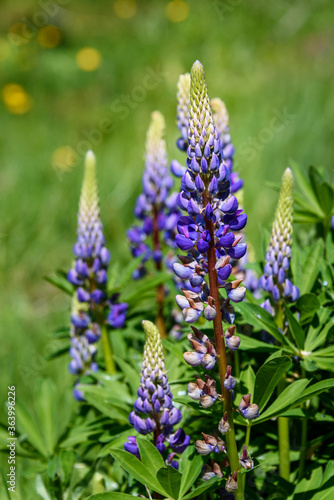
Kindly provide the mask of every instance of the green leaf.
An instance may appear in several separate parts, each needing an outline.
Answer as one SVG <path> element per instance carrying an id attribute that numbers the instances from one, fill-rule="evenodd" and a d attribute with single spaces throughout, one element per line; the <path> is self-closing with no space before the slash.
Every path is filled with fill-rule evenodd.
<path id="1" fill-rule="evenodd" d="M 316 243 L 311 247 L 302 265 L 301 274 L 301 282 L 296 284 L 299 286 L 301 296 L 312 291 L 313 286 L 319 273 L 318 261 L 322 258 L 323 254 L 323 248 L 324 244 L 322 239 L 318 239 Z"/>
<path id="2" fill-rule="evenodd" d="M 259 407 L 259 411 L 261 412 L 267 403 L 279 381 L 291 366 L 292 362 L 288 356 L 281 356 L 273 359 L 263 364 L 256 374 L 253 400 Z"/>
<path id="3" fill-rule="evenodd" d="M 105 415 L 112 419 L 119 420 L 124 422 L 128 422 L 128 415 L 130 406 L 125 403 L 121 401 L 119 397 L 115 397 L 108 391 L 104 388 L 97 385 L 80 384 L 76 387 L 82 391 L 86 400 Z"/>
<path id="4" fill-rule="evenodd" d="M 35 479 L 35 490 L 38 495 L 44 500 L 51 500 L 51 498 L 46 488 L 42 478 L 41 475 L 38 474 Z"/>
<path id="5" fill-rule="evenodd" d="M 320 326 L 316 327 L 310 326 L 306 339 L 305 344 L 305 351 L 312 351 L 325 342 L 328 333 L 330 329 L 334 324 L 334 318 L 329 318 L 331 312 L 329 309 L 322 307 L 319 311 L 317 315 L 317 324 Z"/>
<path id="6" fill-rule="evenodd" d="M 193 498 L 196 498 L 203 493 L 208 490 L 213 490 L 217 488 L 217 487 L 216 483 L 220 480 L 219 479 L 217 476 L 213 477 L 208 481 L 206 481 L 203 483 L 198 487 L 188 494 L 181 499 L 184 500 L 189 500 Z"/>
<path id="7" fill-rule="evenodd" d="M 334 460 L 332 460 L 327 463 L 323 476 L 322 481 L 321 487 L 322 486 L 329 480 L 334 477 Z"/>
<path id="8" fill-rule="evenodd" d="M 141 300 L 147 293 L 151 294 L 155 289 L 157 285 L 164 283 L 171 280 L 171 275 L 166 272 L 160 272 L 152 277 L 150 276 L 142 280 L 142 284 L 136 284 L 134 288 L 133 284 L 123 291 L 120 296 L 120 300 L 128 303 L 129 304 L 137 304 L 138 300 Z"/>
<path id="9" fill-rule="evenodd" d="M 182 497 L 192 486 L 194 484 L 200 473 L 203 465 L 203 460 L 202 456 L 197 453 L 194 446 L 190 446 L 183 452 L 180 466 L 180 471 L 182 474 L 181 484 L 180 491 L 180 497 Z"/>
<path id="10" fill-rule="evenodd" d="M 286 342 L 284 336 L 280 333 L 276 324 L 272 316 L 264 309 L 258 305 L 254 304 L 240 302 L 234 307 L 241 312 L 245 320 L 255 327 L 266 331 L 271 334 L 274 338 L 284 345 Z"/>
<path id="11" fill-rule="evenodd" d="M 166 491 L 170 498 L 177 500 L 179 498 L 179 494 L 182 476 L 180 472 L 179 472 L 171 466 L 167 466 L 160 469 L 157 473 L 157 478 L 159 482 L 164 489 Z"/>
<path id="12" fill-rule="evenodd" d="M 141 460 L 144 466 L 153 471 L 157 473 L 159 469 L 165 466 L 162 456 L 155 446 L 147 440 L 143 438 L 137 438 L 137 442 L 140 454 Z"/>
<path id="13" fill-rule="evenodd" d="M 178 358 L 183 362 L 184 362 L 183 354 L 183 350 L 182 353 L 178 346 L 178 344 L 175 344 L 170 341 L 166 339 L 162 339 L 162 343 L 164 347 Z"/>
<path id="14" fill-rule="evenodd" d="M 87 500 L 134 500 L 135 497 L 132 495 L 116 492 L 104 492 L 106 493 L 101 493 L 92 495 L 87 498 Z"/>
<path id="15" fill-rule="evenodd" d="M 295 381 L 284 389 L 284 390 L 269 407 L 265 412 L 252 422 L 252 425 L 256 425 L 264 421 L 279 415 L 285 411 L 290 408 L 293 403 L 300 395 L 308 384 L 310 382 L 306 379 L 301 379 Z"/>
<path id="16" fill-rule="evenodd" d="M 56 389 L 54 384 L 48 379 L 39 379 L 36 395 L 35 404 L 36 411 L 38 411 L 38 419 L 40 423 L 40 432 L 43 436 L 48 455 L 52 455 L 56 442 L 56 430 L 55 426 L 56 412 Z"/>
<path id="17" fill-rule="evenodd" d="M 316 313 L 321 307 L 320 302 L 318 298 L 315 294 L 311 293 L 307 293 L 300 297 L 296 303 L 297 307 L 301 314 L 301 322 L 307 320 L 311 320 Z"/>
<path id="18" fill-rule="evenodd" d="M 16 407 L 17 425 L 23 434 L 27 434 L 27 439 L 42 455 L 46 457 L 48 453 L 47 447 L 41 434 L 39 426 L 34 419 L 30 416 L 19 402 L 16 402 Z"/>
<path id="19" fill-rule="evenodd" d="M 320 196 L 319 203 L 326 217 L 331 216 L 333 213 L 334 199 L 334 192 L 332 188 L 327 182 L 323 182 L 320 186 L 319 190 L 320 192 Z"/>
<path id="20" fill-rule="evenodd" d="M 332 476 L 326 483 L 322 485 L 320 489 L 316 492 L 315 493 L 310 500 L 332 500 L 334 496 L 334 479 Z"/>
<path id="21" fill-rule="evenodd" d="M 72 469 L 76 459 L 76 452 L 72 450 L 61 450 L 59 454 L 60 468 L 60 472 L 63 485 L 67 485 L 71 475 Z"/>
<path id="22" fill-rule="evenodd" d="M 300 405 L 301 404 L 305 401 L 306 401 L 331 388 L 334 387 L 334 378 L 329 379 L 323 380 L 305 389 L 299 396 L 290 408 L 293 408 Z"/>
<path id="23" fill-rule="evenodd" d="M 237 334 L 241 341 L 240 344 L 239 349 L 248 351 L 251 350 L 257 352 L 270 352 L 275 351 L 280 349 L 280 347 L 270 344 L 268 344 L 260 340 L 238 333 L 239 334 Z"/>
<path id="24" fill-rule="evenodd" d="M 110 453 L 114 459 L 118 461 L 123 468 L 138 481 L 142 484 L 147 486 L 157 492 L 163 495 L 168 496 L 166 492 L 162 487 L 156 478 L 152 475 L 151 471 L 144 466 L 140 460 L 135 457 L 130 453 L 119 449 L 111 449 Z"/>
<path id="25" fill-rule="evenodd" d="M 302 192 L 302 196 L 300 197 L 303 203 L 303 206 L 307 208 L 310 204 L 315 211 L 319 212 L 319 205 L 316 197 L 311 185 L 310 181 L 306 175 L 303 169 L 295 162 L 291 162 L 292 167 L 295 178 Z M 309 203 L 305 203 L 305 197 Z M 297 194 L 295 192 L 295 200 Z"/>
<path id="26" fill-rule="evenodd" d="M 302 350 L 304 347 L 305 339 L 305 335 L 303 329 L 293 315 L 288 307 L 286 305 L 285 309 L 285 313 L 289 324 L 289 330 L 293 338 L 294 339 L 299 350 Z"/>
<path id="27" fill-rule="evenodd" d="M 295 210 L 293 219 L 295 223 L 310 224 L 315 224 L 321 221 L 322 221 L 322 217 L 313 212 L 301 210 Z"/>
<path id="28" fill-rule="evenodd" d="M 255 381 L 255 374 L 253 369 L 251 365 L 249 364 L 246 368 L 241 371 L 240 378 L 240 384 L 244 386 L 245 387 L 241 389 L 242 393 L 249 393 L 253 394 Z"/>
<path id="29" fill-rule="evenodd" d="M 68 282 L 68 281 L 62 272 L 58 271 L 56 275 L 54 276 L 45 276 L 44 279 L 51 284 L 64 292 L 69 295 L 72 296 L 74 292 L 74 288 L 72 284 Z"/>
<path id="30" fill-rule="evenodd" d="M 129 384 L 134 395 L 137 395 L 137 391 L 140 384 L 140 375 L 139 371 L 137 371 L 128 363 L 119 357 L 114 357 L 115 360 L 122 370 L 125 376 L 125 377 Z"/>

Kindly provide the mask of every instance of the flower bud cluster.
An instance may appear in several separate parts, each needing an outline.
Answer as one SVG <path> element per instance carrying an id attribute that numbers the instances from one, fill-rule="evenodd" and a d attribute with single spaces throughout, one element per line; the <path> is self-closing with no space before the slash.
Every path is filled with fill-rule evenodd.
<path id="1" fill-rule="evenodd" d="M 274 220 L 269 246 L 266 255 L 266 262 L 264 268 L 264 273 L 260 279 L 259 283 L 262 289 L 270 293 L 274 302 L 278 302 L 283 298 L 289 301 L 294 301 L 298 299 L 300 294 L 299 289 L 288 279 L 290 265 L 293 224 L 293 175 L 291 169 L 287 168 L 283 174 L 282 178 L 280 194 Z M 266 301 L 263 305 L 268 311 L 270 306 Z"/>
<path id="2" fill-rule="evenodd" d="M 190 436 L 186 436 L 184 432 L 181 428 L 174 432 L 174 426 L 181 422 L 182 416 L 180 410 L 173 405 L 173 396 L 170 390 L 167 373 L 165 367 L 163 348 L 158 329 L 150 321 L 143 321 L 143 327 L 145 331 L 146 337 L 141 373 L 140 386 L 137 392 L 138 397 L 134 405 L 134 409 L 129 416 L 129 421 L 136 431 L 144 435 L 152 433 L 157 437 L 155 445 L 162 455 L 169 446 L 174 453 L 182 453 L 190 443 Z M 132 437 L 130 442 L 124 445 L 126 450 L 136 455 L 137 451 Z"/>
<path id="3" fill-rule="evenodd" d="M 221 145 L 212 114 L 202 65 L 197 60 L 192 67 L 188 129 L 187 166 L 181 180 L 181 191 L 178 197 L 178 207 L 189 214 L 179 218 L 177 225 L 176 243 L 181 250 L 189 252 L 187 256 L 181 259 L 181 264 L 174 263 L 174 272 L 178 277 L 189 280 L 192 286 L 201 287 L 199 292 L 183 290 L 184 297 L 178 295 L 177 302 L 182 311 L 184 319 L 189 323 L 196 322 L 203 313 L 208 321 L 215 319 L 217 307 L 222 308 L 226 321 L 231 320 L 232 314 L 224 314 L 231 302 L 238 302 L 244 299 L 246 288 L 239 287 L 240 281 L 228 282 L 232 269 L 230 259 L 238 260 L 246 254 L 246 244 L 241 242 L 242 236 L 237 236 L 233 233 L 243 229 L 247 221 L 247 216 L 239 209 L 236 197 L 230 194 L 230 170 L 223 160 Z M 227 297 L 222 304 L 215 304 L 205 279 L 208 274 L 207 252 L 212 245 L 215 249 L 217 258 L 216 267 L 219 287 L 225 289 Z M 207 225 L 212 223 L 214 231 L 213 240 Z"/>

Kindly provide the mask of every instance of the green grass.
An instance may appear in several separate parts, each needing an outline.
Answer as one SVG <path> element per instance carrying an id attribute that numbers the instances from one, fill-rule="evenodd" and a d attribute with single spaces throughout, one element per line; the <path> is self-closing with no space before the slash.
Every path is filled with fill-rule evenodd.
<path id="1" fill-rule="evenodd" d="M 269 4 L 263 0 L 252 5 L 244 1 L 230 9 L 222 20 L 212 1 L 192 1 L 188 20 L 177 24 L 168 22 L 165 15 L 165 2 L 141 1 L 133 18 L 121 21 L 114 14 L 112 1 L 91 2 L 74 0 L 68 3 L 52 21 L 63 30 L 63 42 L 55 49 L 42 49 L 34 36 L 29 43 L 13 51 L 11 57 L 1 63 L 0 86 L 14 82 L 21 84 L 34 99 L 34 107 L 24 115 L 10 114 L 1 101 L 0 124 L 0 177 L 1 229 L 0 253 L 1 273 L 1 356 L 5 363 L 0 375 L 2 402 L 8 385 L 16 384 L 19 399 L 31 408 L 35 379 L 49 374 L 63 390 L 68 390 L 72 379 L 67 373 L 67 359 L 46 363 L 45 354 L 52 345 L 52 330 L 68 321 L 69 300 L 42 279 L 58 267 L 68 269 L 71 262 L 71 249 L 75 240 L 76 216 L 82 173 L 82 161 L 69 173 L 57 173 L 50 164 L 53 151 L 60 146 L 69 145 L 76 150 L 84 137 L 82 131 L 95 129 L 103 118 L 113 120 L 114 128 L 94 149 L 97 156 L 102 216 L 108 244 L 114 259 L 126 263 L 130 258 L 125 237 L 126 230 L 133 220 L 132 212 L 136 196 L 140 191 L 145 135 L 151 111 L 158 108 L 166 115 L 169 158 L 185 159 L 176 149 L 175 141 L 178 136 L 175 125 L 176 83 L 180 72 L 188 71 L 196 58 L 205 65 L 210 97 L 220 96 L 226 103 L 230 114 L 231 133 L 236 150 L 236 168 L 245 181 L 245 208 L 249 216 L 247 237 L 260 256 L 260 226 L 269 228 L 277 196 L 266 184 L 266 180 L 278 182 L 291 157 L 305 167 L 314 164 L 333 169 L 333 123 L 334 95 L 332 91 L 334 46 L 334 13 L 331 1 L 283 2 Z M 167 75 L 132 108 L 125 119 L 110 108 L 124 94 L 130 96 L 136 86 L 142 86 L 147 66 L 154 69 L 158 66 Z M 31 18 L 40 8 L 37 3 L 17 1 L 3 2 L 0 25 L 2 39 L 6 39 L 9 26 L 25 16 Z M 96 71 L 87 74 L 76 67 L 75 58 L 77 51 L 88 44 L 102 53 L 103 65 Z M 273 119 L 278 112 L 291 115 L 277 132 L 272 132 Z"/>

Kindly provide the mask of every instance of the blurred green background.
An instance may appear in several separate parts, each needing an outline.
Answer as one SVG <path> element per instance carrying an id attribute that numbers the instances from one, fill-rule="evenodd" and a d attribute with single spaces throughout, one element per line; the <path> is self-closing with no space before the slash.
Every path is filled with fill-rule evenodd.
<path id="1" fill-rule="evenodd" d="M 76 228 L 76 217 L 85 149 L 92 148 L 97 156 L 102 218 L 113 259 L 126 263 L 130 260 L 125 234 L 133 219 L 132 212 L 136 196 L 140 193 L 145 135 L 152 110 L 159 108 L 166 116 L 169 158 L 185 159 L 175 146 L 178 133 L 175 125 L 176 85 L 179 73 L 189 71 L 196 58 L 204 64 L 210 96 L 223 98 L 229 110 L 232 139 L 236 149 L 236 169 L 245 182 L 244 205 L 249 217 L 246 236 L 260 256 L 260 226 L 269 228 L 277 196 L 265 182 L 279 180 L 284 169 L 292 158 L 306 168 L 312 164 L 332 171 L 334 154 L 333 90 L 334 32 L 334 11 L 332 0 L 309 0 L 269 2 L 262 0 L 252 3 L 240 0 L 143 1 L 123 0 L 110 1 L 56 0 L 34 2 L 29 0 L 2 0 L 0 21 L 0 181 L 1 225 L 0 258 L 1 266 L 0 317 L 2 366 L 1 375 L 1 402 L 5 399 L 8 385 L 17 385 L 17 398 L 32 408 L 35 379 L 49 374 L 71 399 L 70 389 L 73 379 L 67 372 L 68 358 L 47 362 L 46 356 L 57 347 L 52 335 L 54 329 L 68 322 L 70 300 L 42 279 L 57 268 L 69 269 Z"/>

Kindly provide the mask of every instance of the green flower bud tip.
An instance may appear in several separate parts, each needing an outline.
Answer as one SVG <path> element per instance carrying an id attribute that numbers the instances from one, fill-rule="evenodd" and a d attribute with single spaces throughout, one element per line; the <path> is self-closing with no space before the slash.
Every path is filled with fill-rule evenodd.
<path id="1" fill-rule="evenodd" d="M 277 239 L 283 237 L 283 240 L 286 245 L 291 246 L 292 241 L 293 221 L 293 189 L 294 181 L 293 174 L 290 168 L 287 168 L 284 172 L 282 177 L 280 193 L 278 203 L 275 214 L 275 217 L 272 229 L 271 244 L 274 245 L 277 243 Z"/>
<path id="2" fill-rule="evenodd" d="M 188 134 L 190 143 L 191 137 L 194 133 L 196 142 L 198 142 L 199 137 L 202 136 L 205 144 L 209 140 L 210 134 L 214 135 L 215 130 L 205 77 L 204 69 L 202 65 L 198 60 L 193 65 L 191 71 L 190 107 L 190 117 Z"/>
<path id="3" fill-rule="evenodd" d="M 85 222 L 82 219 L 88 216 L 94 215 L 95 220 L 99 218 L 99 202 L 97 185 L 96 174 L 96 159 L 94 153 L 90 150 L 86 153 L 85 160 L 85 169 L 79 206 L 79 224 Z"/>
<path id="4" fill-rule="evenodd" d="M 164 358 L 163 348 L 159 331 L 157 327 L 150 321 L 144 320 L 142 324 L 145 334 L 145 343 L 143 361 L 143 365 L 150 370 L 154 371 L 157 366 L 159 370 L 165 371 Z"/>
<path id="5" fill-rule="evenodd" d="M 165 138 L 164 140 L 166 126 L 164 116 L 158 111 L 153 111 L 151 115 L 151 120 L 149 128 L 147 133 L 146 144 L 146 154 L 145 158 L 146 162 L 146 168 L 152 169 L 156 169 L 167 168 L 168 164 L 166 145 Z"/>

